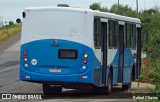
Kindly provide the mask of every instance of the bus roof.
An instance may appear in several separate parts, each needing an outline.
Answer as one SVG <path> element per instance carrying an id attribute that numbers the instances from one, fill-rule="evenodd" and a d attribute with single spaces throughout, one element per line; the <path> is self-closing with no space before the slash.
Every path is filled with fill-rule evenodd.
<path id="1" fill-rule="evenodd" d="M 111 19 L 123 21 L 131 22 L 141 24 L 141 20 L 137 18 L 129 17 L 115 14 L 114 13 L 102 12 L 96 10 L 95 12 L 94 10 L 94 15 L 97 16 L 98 16 Z"/>
<path id="2" fill-rule="evenodd" d="M 103 12 L 97 10 L 85 9 L 74 7 L 57 7 L 49 6 L 47 7 L 30 7 L 25 9 L 24 11 L 52 11 L 56 10 L 57 12 L 57 10 L 62 11 L 77 12 L 83 12 L 81 13 L 89 12 L 93 14 L 93 16 L 95 16 L 99 17 L 112 19 L 117 20 L 123 21 L 136 23 L 141 24 L 141 23 L 140 19 L 136 18 L 130 17 L 119 15 L 113 13 Z"/>

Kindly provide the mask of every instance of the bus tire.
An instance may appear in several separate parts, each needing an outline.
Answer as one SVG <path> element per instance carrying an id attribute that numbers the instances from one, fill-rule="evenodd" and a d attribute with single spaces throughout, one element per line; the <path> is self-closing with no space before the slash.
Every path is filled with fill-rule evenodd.
<path id="1" fill-rule="evenodd" d="M 60 94 L 62 91 L 62 86 L 61 85 L 59 86 L 48 84 L 43 84 L 43 91 L 44 95 L 58 94 Z"/>
<path id="2" fill-rule="evenodd" d="M 109 72 L 108 80 L 107 84 L 108 83 L 106 88 L 108 89 L 106 90 L 108 95 L 112 92 L 112 74 L 113 73 Z"/>
<path id="3" fill-rule="evenodd" d="M 108 85 L 104 87 L 100 87 L 94 86 L 93 88 L 93 92 L 96 94 L 105 94 L 109 95 L 111 93 L 112 89 L 111 90 L 112 86 L 112 76 L 111 72 L 109 73 L 108 82 L 107 81 Z"/>
<path id="4" fill-rule="evenodd" d="M 122 85 L 122 90 L 124 91 L 128 91 L 131 87 L 131 83 L 128 83 L 130 84 Z"/>

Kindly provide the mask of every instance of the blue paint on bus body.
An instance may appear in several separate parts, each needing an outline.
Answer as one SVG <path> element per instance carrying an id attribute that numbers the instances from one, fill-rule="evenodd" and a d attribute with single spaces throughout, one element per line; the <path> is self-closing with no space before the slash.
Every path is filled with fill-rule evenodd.
<path id="1" fill-rule="evenodd" d="M 100 77 L 99 81 L 100 80 L 98 85 L 102 85 L 102 68 L 101 63 L 96 57 L 93 50 L 89 47 L 85 45 L 76 42 L 64 40 L 57 39 L 57 42 L 54 42 L 54 39 L 47 39 L 45 40 L 39 40 L 31 42 L 21 45 L 20 64 L 20 80 L 27 81 L 32 81 L 47 82 L 45 81 L 54 82 L 59 82 L 88 83 L 94 84 L 97 86 L 94 82 L 98 80 L 94 78 L 96 77 Z M 126 68 L 123 68 L 123 83 L 127 83 L 131 81 L 130 78 L 130 72 L 131 74 L 133 64 L 135 64 L 132 54 L 130 49 L 125 49 L 124 52 L 124 67 L 127 66 Z M 77 50 L 78 54 L 77 59 L 62 59 L 58 57 L 58 51 L 61 49 L 68 49 Z M 118 49 L 117 52 L 114 58 L 114 59 L 110 65 L 111 66 L 113 67 L 113 85 L 116 85 L 118 82 L 118 76 L 119 78 L 118 71 L 119 51 Z M 107 68 L 106 81 L 107 82 L 108 77 L 110 69 L 111 68 Z M 95 75 L 94 72 L 97 67 L 99 71 L 101 72 Z M 37 62 L 35 66 L 33 63 L 33 59 L 38 61 Z M 23 58 L 28 58 L 28 62 L 24 62 Z M 27 56 L 23 56 L 23 52 L 27 52 Z M 84 58 L 84 54 L 88 54 L 88 58 Z M 87 64 L 83 64 L 83 60 L 87 60 Z M 28 68 L 25 68 L 24 64 L 28 64 Z M 86 69 L 82 69 L 83 66 L 86 66 Z"/>
<path id="2" fill-rule="evenodd" d="M 89 83 L 93 83 L 93 74 L 94 64 L 95 66 L 97 65 L 100 67 L 101 64 L 95 56 L 92 49 L 85 45 L 75 42 L 63 40 L 59 40 L 58 38 L 58 42 L 55 45 L 54 39 L 48 39 L 46 40 L 41 40 L 35 41 L 21 45 L 21 52 L 20 76 L 20 80 L 40 81 L 44 82 L 45 81 L 65 82 L 74 82 Z M 77 59 L 60 59 L 58 56 L 58 51 L 61 49 L 68 49 L 77 50 L 78 54 L 78 55 Z M 32 60 L 35 59 L 37 60 L 37 64 L 35 65 L 32 64 Z M 60 70 L 62 71 L 60 72 L 53 72 L 50 70 L 55 70 L 53 69 Z M 26 57 L 29 59 L 27 60 L 29 61 L 25 62 L 22 60 Z M 83 58 L 84 54 L 88 54 L 88 58 Z M 24 65 L 26 63 L 29 64 L 28 68 L 25 68 Z M 23 52 L 27 52 L 27 56 L 24 56 L 23 57 Z M 84 65 L 83 60 L 87 60 L 87 64 L 85 64 Z M 86 66 L 86 70 L 82 69 L 83 66 Z M 28 76 L 31 78 L 25 78 L 22 76 Z"/>
<path id="3" fill-rule="evenodd" d="M 124 64 L 122 70 L 121 68 L 122 72 L 122 83 L 127 83 L 131 82 L 131 78 L 132 70 L 133 65 L 135 65 L 135 63 L 132 53 L 130 49 L 126 49 L 125 47 L 124 52 Z M 119 68 L 120 70 L 119 65 L 119 50 L 117 50 L 117 52 L 110 66 L 114 67 L 113 68 L 113 75 L 114 73 L 113 78 L 113 85 L 116 85 L 118 82 L 117 78 L 121 76 L 119 75 L 118 74 L 119 69 L 118 71 Z"/>

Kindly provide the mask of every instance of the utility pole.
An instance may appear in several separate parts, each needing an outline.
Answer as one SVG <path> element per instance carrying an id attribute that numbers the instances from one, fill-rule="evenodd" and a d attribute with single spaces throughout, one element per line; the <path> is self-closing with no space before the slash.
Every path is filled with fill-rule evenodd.
<path id="1" fill-rule="evenodd" d="M 136 0 L 136 1 L 137 13 L 138 15 L 138 0 Z"/>
<path id="2" fill-rule="evenodd" d="M 119 10 L 119 0 L 118 1 L 118 12 Z"/>

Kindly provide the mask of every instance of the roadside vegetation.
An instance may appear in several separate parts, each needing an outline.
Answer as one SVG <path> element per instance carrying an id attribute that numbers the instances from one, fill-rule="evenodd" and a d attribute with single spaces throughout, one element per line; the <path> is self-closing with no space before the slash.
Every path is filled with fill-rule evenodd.
<path id="1" fill-rule="evenodd" d="M 0 27 L 0 43 L 4 41 L 17 33 L 21 31 L 21 25 L 19 24 L 15 24 L 11 21 L 10 20 L 9 25 L 4 26 Z"/>
<path id="2" fill-rule="evenodd" d="M 111 5 L 113 6 L 109 9 L 106 7 L 100 7 L 102 6 L 98 3 L 92 3 L 94 4 L 90 5 L 90 8 L 94 10 L 99 10 L 105 12 L 109 12 L 121 15 L 132 17 L 140 18 L 142 22 L 142 51 L 147 53 L 147 58 L 145 59 L 143 59 L 143 67 L 142 74 L 143 76 L 141 81 L 144 82 L 151 83 L 155 84 L 156 88 L 154 90 L 150 90 L 157 95 L 160 95 L 160 21 L 160 11 L 157 7 L 147 10 L 142 11 L 137 13 L 136 10 L 134 10 L 130 7 L 126 5 L 120 5 L 118 6 L 117 4 Z"/>

